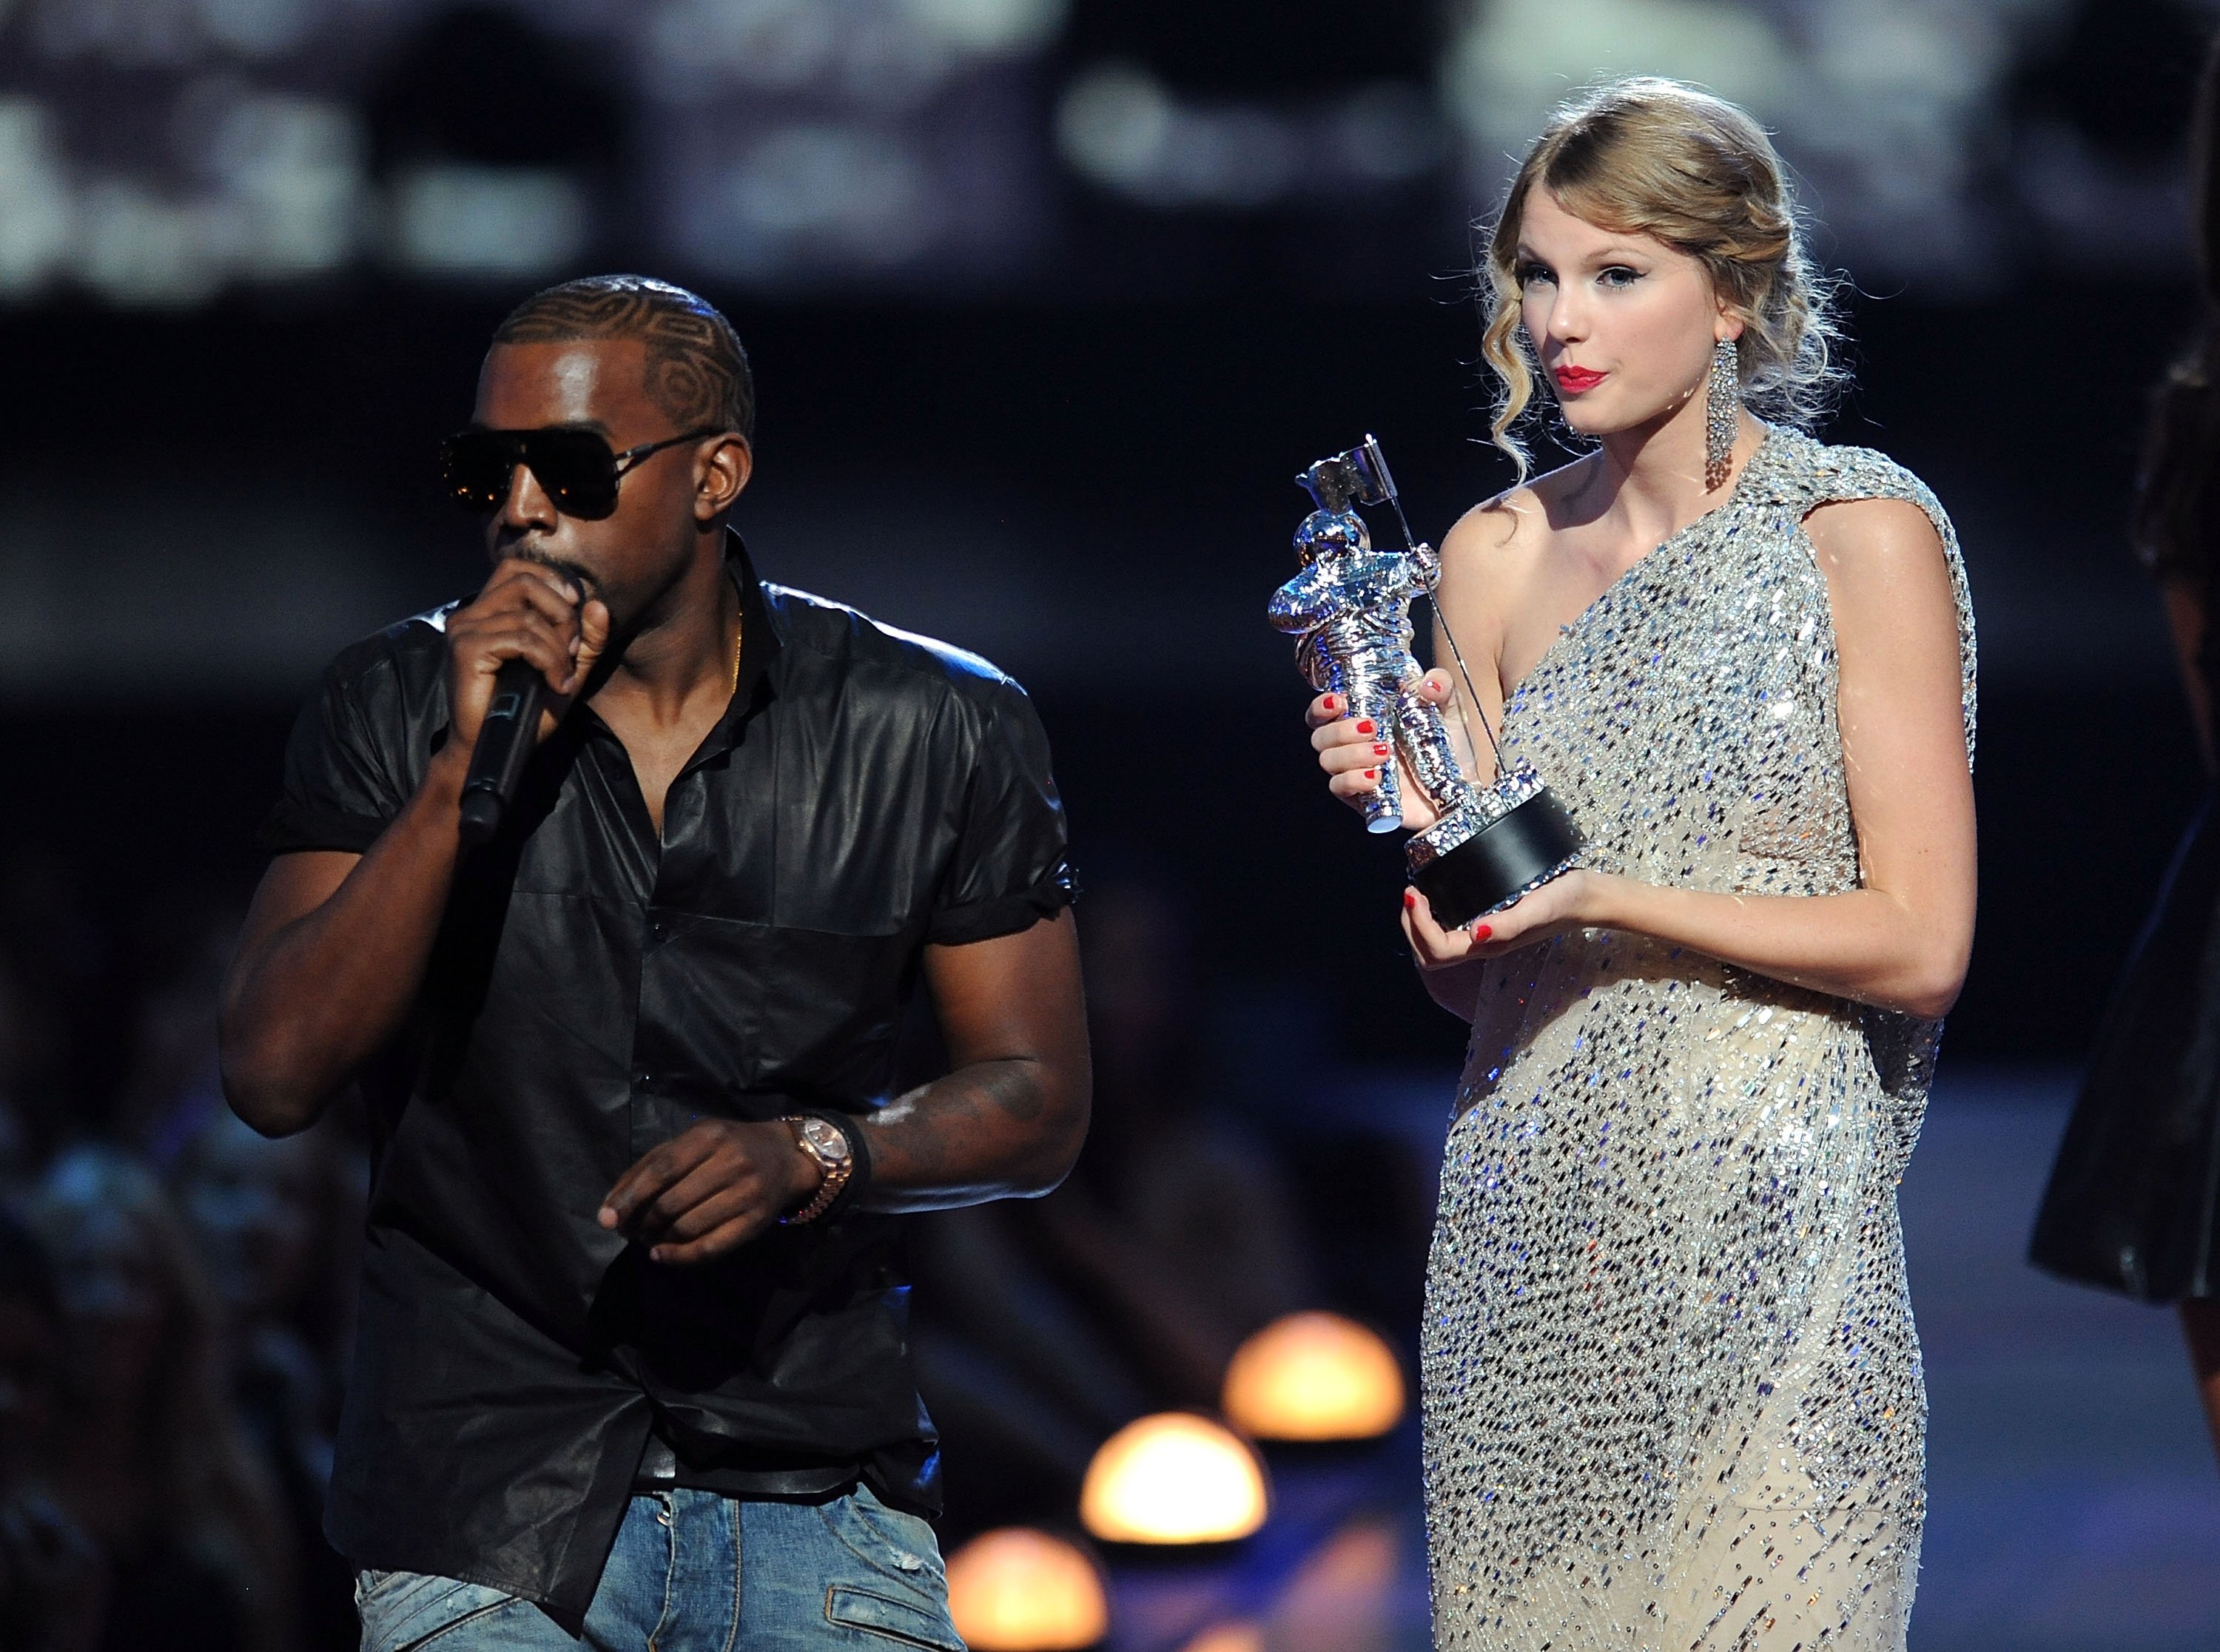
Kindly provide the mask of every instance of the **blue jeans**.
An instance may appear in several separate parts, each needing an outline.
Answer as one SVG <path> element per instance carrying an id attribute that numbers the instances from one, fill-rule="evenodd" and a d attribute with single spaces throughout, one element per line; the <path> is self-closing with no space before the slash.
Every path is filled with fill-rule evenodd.
<path id="1" fill-rule="evenodd" d="M 862 1487 L 823 1505 L 739 1500 L 684 1488 L 633 1497 L 579 1637 L 573 1637 L 535 1605 L 486 1586 L 402 1571 L 359 1574 L 356 1599 L 363 1624 L 362 1652 L 882 1652 L 919 1648 L 964 1652 L 947 1611 L 945 1574 L 933 1530 L 922 1518 L 889 1508 Z"/>

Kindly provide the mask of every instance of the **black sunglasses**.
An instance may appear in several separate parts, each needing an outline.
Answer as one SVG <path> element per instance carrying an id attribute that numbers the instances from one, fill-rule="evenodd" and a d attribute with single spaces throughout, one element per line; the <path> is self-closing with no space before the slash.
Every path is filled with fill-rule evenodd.
<path id="1" fill-rule="evenodd" d="M 499 508 L 508 496 L 514 467 L 521 464 L 531 471 L 563 514 L 593 521 L 608 517 L 616 508 L 620 477 L 648 457 L 676 446 L 725 433 L 712 426 L 615 452 L 601 435 L 590 431 L 558 427 L 518 430 L 468 430 L 446 437 L 441 449 L 442 475 L 451 498 L 459 508 L 478 513 Z"/>

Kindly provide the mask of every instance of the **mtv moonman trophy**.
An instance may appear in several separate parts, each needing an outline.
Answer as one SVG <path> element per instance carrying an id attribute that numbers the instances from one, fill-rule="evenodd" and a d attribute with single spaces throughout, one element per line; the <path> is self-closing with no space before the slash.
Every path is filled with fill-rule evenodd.
<path id="1" fill-rule="evenodd" d="M 1406 847 L 1408 874 L 1444 927 L 1456 927 L 1505 907 L 1572 867 L 1584 840 L 1567 813 L 1530 766 L 1506 764 L 1466 673 L 1464 703 L 1479 720 L 1495 761 L 1495 778 L 1483 787 L 1462 773 L 1441 712 L 1417 694 L 1422 670 L 1413 656 L 1410 602 L 1432 594 L 1440 570 L 1432 547 L 1413 540 L 1378 442 L 1369 434 L 1361 446 L 1316 463 L 1297 479 L 1318 506 L 1294 536 L 1304 570 L 1276 591 L 1268 611 L 1275 627 L 1296 638 L 1299 666 L 1314 688 L 1345 698 L 1350 715 L 1371 719 L 1399 753 L 1380 762 L 1380 787 L 1364 802 L 1368 830 L 1385 833 L 1402 824 L 1401 786 L 1413 783 L 1437 812 L 1437 823 L 1413 836 Z M 1406 550 L 1375 550 L 1352 502 L 1394 507 Z M 1461 675 L 1465 662 L 1443 624 Z"/>

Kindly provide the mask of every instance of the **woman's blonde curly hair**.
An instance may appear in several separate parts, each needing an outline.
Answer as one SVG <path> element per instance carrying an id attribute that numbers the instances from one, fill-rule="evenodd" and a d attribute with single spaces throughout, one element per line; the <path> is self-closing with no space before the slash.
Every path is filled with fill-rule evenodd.
<path id="1" fill-rule="evenodd" d="M 1646 234 L 1703 262 L 1715 292 L 1745 321 L 1737 348 L 1743 400 L 1763 416 L 1801 427 L 1817 421 L 1843 377 L 1833 358 L 1843 335 L 1834 314 L 1834 283 L 1818 274 L 1808 256 L 1786 168 L 1762 128 L 1737 106 L 1672 79 L 1643 76 L 1617 80 L 1589 90 L 1556 112 L 1521 165 L 1487 236 L 1483 264 L 1489 310 L 1481 351 L 1501 383 L 1492 422 L 1492 439 L 1528 475 L 1531 458 L 1513 428 L 1534 402 L 1537 365 L 1522 327 L 1517 252 L 1525 205 L 1537 184 L 1578 218 L 1618 233 Z"/>

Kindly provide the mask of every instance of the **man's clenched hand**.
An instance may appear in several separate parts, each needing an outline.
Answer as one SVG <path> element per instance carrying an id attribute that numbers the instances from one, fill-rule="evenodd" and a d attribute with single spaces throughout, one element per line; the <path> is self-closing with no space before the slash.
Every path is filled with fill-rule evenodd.
<path id="1" fill-rule="evenodd" d="M 651 1259 L 665 1263 L 694 1263 L 725 1253 L 751 1238 L 815 1192 L 825 1173 L 800 1150 L 789 1125 L 706 1119 L 645 1154 L 610 1188 L 597 1215 L 600 1224 L 649 1246 Z"/>
<path id="2" fill-rule="evenodd" d="M 477 597 L 447 619 L 452 745 L 466 754 L 473 746 L 493 694 L 496 674 L 510 658 L 525 658 L 543 675 L 551 692 L 534 739 L 545 739 L 557 725 L 571 696 L 584 683 L 609 639 L 608 609 L 597 597 L 583 600 L 577 583 L 556 570 L 520 558 L 502 562 Z"/>

